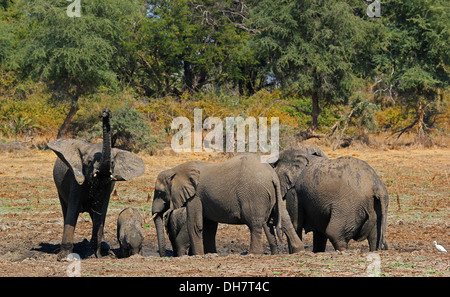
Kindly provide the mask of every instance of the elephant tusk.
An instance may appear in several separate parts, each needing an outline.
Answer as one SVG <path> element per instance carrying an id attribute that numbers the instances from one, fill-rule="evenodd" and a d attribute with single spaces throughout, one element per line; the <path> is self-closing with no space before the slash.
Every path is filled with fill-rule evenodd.
<path id="1" fill-rule="evenodd" d="M 111 173 L 110 178 L 115 181 L 117 180 Z"/>
<path id="2" fill-rule="evenodd" d="M 151 220 L 154 220 L 155 218 L 158 214 L 159 213 L 156 213 L 152 215 Z"/>

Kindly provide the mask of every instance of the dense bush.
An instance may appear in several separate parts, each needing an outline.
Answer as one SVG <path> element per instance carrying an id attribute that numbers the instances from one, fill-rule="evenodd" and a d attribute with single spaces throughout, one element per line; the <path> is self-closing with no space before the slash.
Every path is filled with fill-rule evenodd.
<path id="1" fill-rule="evenodd" d="M 147 119 L 136 110 L 127 105 L 123 107 L 112 111 L 113 115 L 111 119 L 112 145 L 114 147 L 127 150 L 134 152 L 145 151 L 151 153 L 158 147 L 158 138 L 152 134 L 153 132 L 149 124 Z M 78 137 L 83 138 L 89 141 L 94 141 L 102 138 L 102 126 L 100 121 L 90 129 L 79 133 Z"/>

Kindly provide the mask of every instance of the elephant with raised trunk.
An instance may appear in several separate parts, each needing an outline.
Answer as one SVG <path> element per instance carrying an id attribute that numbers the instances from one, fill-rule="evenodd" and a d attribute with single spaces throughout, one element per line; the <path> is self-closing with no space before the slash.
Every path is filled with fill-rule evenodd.
<path id="1" fill-rule="evenodd" d="M 337 159 L 329 159 L 317 148 L 288 149 L 280 153 L 279 160 L 273 165 L 280 179 L 281 189 L 282 194 L 286 200 L 286 204 L 295 228 L 301 239 L 302 229 L 307 233 L 313 231 L 313 252 L 324 252 L 328 238 L 336 250 L 343 250 L 347 248 L 348 242 L 352 239 L 359 241 L 367 239 L 370 251 L 387 248 L 385 237 L 388 206 L 388 196 L 387 189 L 374 170 L 364 161 L 351 157 L 341 157 Z"/>
<path id="2" fill-rule="evenodd" d="M 110 196 L 116 181 L 125 181 L 143 174 L 145 169 L 143 161 L 135 155 L 127 151 L 111 148 L 111 140 L 110 121 L 111 113 L 110 109 L 104 109 L 101 115 L 103 126 L 103 143 L 93 144 L 82 140 L 72 139 L 58 139 L 48 143 L 48 147 L 56 153 L 58 157 L 53 168 L 53 175 L 62 209 L 64 220 L 64 226 L 61 249 L 57 257 L 58 261 L 64 260 L 72 252 L 74 233 L 79 213 L 88 212 L 92 220 L 93 224 L 91 243 L 95 256 L 101 257 L 101 244 L 106 214 Z"/>
<path id="3" fill-rule="evenodd" d="M 260 158 L 256 155 L 244 154 L 230 159 L 222 163 L 207 163 L 195 161 L 186 162 L 159 174 L 156 181 L 152 210 L 156 226 L 160 255 L 165 257 L 165 243 L 163 215 L 168 209 L 177 209 L 186 206 L 187 216 L 187 226 L 192 254 L 197 255 L 216 252 L 215 237 L 218 223 L 237 224 L 245 224 L 249 227 L 251 235 L 249 253 L 263 253 L 262 236 L 262 231 L 268 223 L 273 214 L 276 219 L 277 230 L 281 228 L 286 233 L 291 252 L 297 252 L 303 250 L 303 244 L 295 232 L 286 210 L 283 205 L 278 177 L 269 164 L 260 162 Z"/>

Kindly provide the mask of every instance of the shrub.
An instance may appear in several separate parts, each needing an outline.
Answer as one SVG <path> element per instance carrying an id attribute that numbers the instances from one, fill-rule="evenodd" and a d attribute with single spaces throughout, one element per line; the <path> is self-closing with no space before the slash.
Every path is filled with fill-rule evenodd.
<path id="1" fill-rule="evenodd" d="M 128 150 L 133 152 L 146 151 L 151 153 L 158 147 L 158 138 L 154 136 L 151 128 L 148 123 L 148 120 L 137 111 L 126 104 L 123 108 L 117 109 L 112 112 L 111 124 L 112 138 L 112 146 L 118 148 Z M 102 125 L 100 121 L 94 125 L 92 129 L 78 133 L 78 137 L 91 141 L 102 138 Z"/>

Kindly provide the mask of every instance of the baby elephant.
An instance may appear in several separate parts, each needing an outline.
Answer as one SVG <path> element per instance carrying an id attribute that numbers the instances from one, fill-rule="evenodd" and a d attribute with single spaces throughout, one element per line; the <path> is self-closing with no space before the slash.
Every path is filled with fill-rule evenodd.
<path id="1" fill-rule="evenodd" d="M 176 257 L 185 255 L 187 250 L 189 249 L 189 254 L 191 254 L 190 249 L 190 243 L 189 238 L 186 221 L 187 217 L 186 206 L 178 209 L 170 210 L 165 214 L 165 225 L 173 250 L 173 255 Z"/>
<path id="2" fill-rule="evenodd" d="M 131 208 L 126 208 L 119 214 L 117 222 L 117 238 L 120 245 L 120 249 L 122 257 L 127 257 L 131 256 L 135 254 L 139 254 L 141 250 L 144 237 L 142 229 L 142 223 L 143 219 L 137 209 Z"/>

